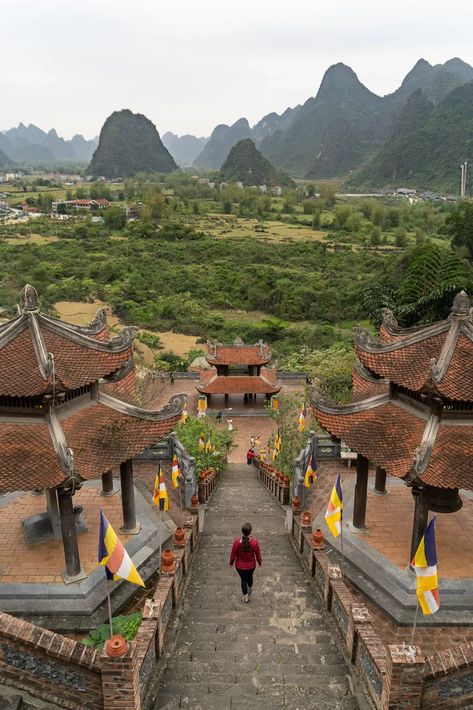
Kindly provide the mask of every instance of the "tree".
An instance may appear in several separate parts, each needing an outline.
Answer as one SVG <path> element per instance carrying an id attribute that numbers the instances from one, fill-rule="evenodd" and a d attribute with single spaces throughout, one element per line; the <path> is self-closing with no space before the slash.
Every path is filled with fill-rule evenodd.
<path id="1" fill-rule="evenodd" d="M 457 248 L 464 247 L 468 250 L 470 260 L 473 260 L 473 202 L 464 200 L 460 203 L 455 212 L 447 216 L 447 228 L 452 237 L 452 245 Z"/>
<path id="2" fill-rule="evenodd" d="M 111 229 L 116 230 L 123 229 L 126 224 L 126 216 L 125 212 L 122 208 L 118 207 L 111 207 L 103 211 L 103 216 L 105 224 Z"/>
<path id="3" fill-rule="evenodd" d="M 407 244 L 407 237 L 406 232 L 405 230 L 401 228 L 397 228 L 395 231 L 395 245 L 398 247 L 402 248 L 406 246 Z"/>
<path id="4" fill-rule="evenodd" d="M 370 244 L 375 247 L 379 245 L 381 241 L 381 231 L 379 227 L 375 226 L 373 226 L 370 236 Z"/>

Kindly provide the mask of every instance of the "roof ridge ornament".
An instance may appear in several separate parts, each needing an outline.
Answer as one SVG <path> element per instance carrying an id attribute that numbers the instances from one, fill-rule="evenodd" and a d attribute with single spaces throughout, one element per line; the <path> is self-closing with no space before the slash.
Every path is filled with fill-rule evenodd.
<path id="1" fill-rule="evenodd" d="M 240 336 L 237 336 L 234 341 L 234 346 L 239 347 L 240 347 L 244 346 L 244 342 Z"/>
<path id="2" fill-rule="evenodd" d="M 90 322 L 88 327 L 91 329 L 102 329 L 107 323 L 107 307 L 100 307 L 96 312 L 95 316 Z"/>
<path id="3" fill-rule="evenodd" d="M 37 290 L 32 286 L 30 284 L 26 284 L 20 293 L 20 302 L 19 307 L 22 314 L 26 313 L 30 313 L 39 312 L 39 302 Z"/>
<path id="4" fill-rule="evenodd" d="M 355 339 L 358 344 L 363 345 L 377 345 L 378 342 L 367 329 L 362 328 L 359 326 L 355 326 L 354 329 Z"/>
<path id="5" fill-rule="evenodd" d="M 135 326 L 126 326 L 114 337 L 109 342 L 116 346 L 128 346 L 132 344 L 136 335 L 140 329 Z"/>
<path id="6" fill-rule="evenodd" d="M 389 329 L 399 329 L 399 324 L 394 314 L 392 309 L 385 307 L 381 310 L 382 314 L 382 324 Z"/>
<path id="7" fill-rule="evenodd" d="M 469 319 L 470 313 L 470 300 L 468 296 L 464 290 L 457 293 L 454 299 L 451 311 L 451 315 L 454 317 L 464 319 Z"/>

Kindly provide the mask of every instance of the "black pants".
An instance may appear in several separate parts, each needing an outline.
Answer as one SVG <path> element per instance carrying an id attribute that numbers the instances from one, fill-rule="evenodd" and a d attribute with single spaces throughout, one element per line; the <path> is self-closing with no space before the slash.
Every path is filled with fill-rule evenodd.
<path id="1" fill-rule="evenodd" d="M 243 595 L 246 595 L 248 592 L 248 588 L 252 589 L 253 583 L 253 574 L 256 568 L 253 568 L 248 570 L 244 570 L 236 568 L 236 572 L 237 571 L 241 579 L 241 587 Z"/>

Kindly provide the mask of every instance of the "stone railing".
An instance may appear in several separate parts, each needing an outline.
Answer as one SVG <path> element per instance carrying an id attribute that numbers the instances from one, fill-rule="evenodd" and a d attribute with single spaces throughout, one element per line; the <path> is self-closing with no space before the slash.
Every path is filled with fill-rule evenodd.
<path id="1" fill-rule="evenodd" d="M 275 498 L 283 505 L 288 505 L 290 501 L 290 479 L 281 472 L 277 470 L 277 468 L 271 464 L 260 460 L 259 458 L 254 458 L 254 465 L 258 471 L 261 482 L 265 485 Z"/>
<path id="2" fill-rule="evenodd" d="M 222 474 L 214 469 L 209 469 L 208 473 L 204 471 L 199 475 L 198 486 L 199 503 L 207 503 L 213 494 L 221 475 Z"/>
<path id="3" fill-rule="evenodd" d="M 343 580 L 340 567 L 332 563 L 322 551 L 314 550 L 312 546 L 312 529 L 302 527 L 300 516 L 293 515 L 291 525 L 291 538 L 308 575 L 312 578 L 315 589 L 322 599 L 325 608 L 332 618 L 348 663 L 377 710 L 449 710 L 453 708 L 473 707 L 473 643 L 460 645 L 425 658 L 418 647 L 405 645 L 385 645 L 374 628 L 368 608 L 358 601 Z"/>
<path id="4" fill-rule="evenodd" d="M 27 692 L 31 695 L 70 710 L 139 710 L 146 707 L 146 697 L 158 660 L 163 654 L 167 638 L 167 632 L 180 600 L 198 538 L 198 515 L 192 515 L 187 523 L 184 547 L 174 549 L 175 569 L 173 574 L 162 574 L 152 599 L 146 600 L 143 612 L 143 621 L 133 642 L 129 643 L 125 654 L 117 658 L 111 658 L 105 653 L 86 647 L 80 642 L 42 628 L 4 613 L 0 613 L 0 683 Z"/>

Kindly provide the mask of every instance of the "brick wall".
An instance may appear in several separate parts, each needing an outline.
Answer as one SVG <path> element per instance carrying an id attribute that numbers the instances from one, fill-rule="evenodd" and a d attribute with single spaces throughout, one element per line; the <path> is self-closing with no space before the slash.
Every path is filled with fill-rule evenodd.
<path id="1" fill-rule="evenodd" d="M 163 575 L 159 581 L 152 599 L 146 600 L 143 612 L 143 620 L 135 640 L 129 644 L 125 655 L 119 658 L 111 658 L 74 640 L 0 612 L 0 682 L 27 692 L 31 695 L 56 704 L 68 710 L 141 710 L 146 693 L 158 660 L 163 653 L 166 641 L 166 633 L 181 598 L 185 582 L 198 539 L 198 517 L 193 515 L 186 530 L 186 543 L 184 548 L 175 550 L 176 569 L 173 575 Z"/>
<path id="2" fill-rule="evenodd" d="M 103 707 L 103 695 L 98 652 L 76 641 L 4 613 L 0 613 L 0 682 L 28 692 L 36 697 L 55 703 L 60 706 L 72 710 L 96 710 Z"/>

